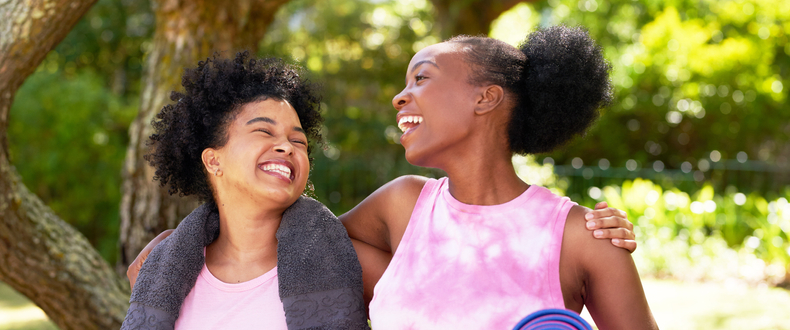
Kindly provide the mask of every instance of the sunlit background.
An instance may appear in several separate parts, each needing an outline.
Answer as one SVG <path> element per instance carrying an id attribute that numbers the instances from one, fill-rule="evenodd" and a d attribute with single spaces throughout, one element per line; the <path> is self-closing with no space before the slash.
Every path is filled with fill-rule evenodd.
<path id="1" fill-rule="evenodd" d="M 561 24 L 586 26 L 612 64 L 615 100 L 590 132 L 555 153 L 513 158 L 519 175 L 529 183 L 543 185 L 588 207 L 601 200 L 628 212 L 640 246 L 633 255 L 660 326 L 667 329 L 790 329 L 790 285 L 790 143 L 790 108 L 786 104 L 790 88 L 790 2 L 783 0 L 666 1 L 650 0 L 551 0 L 517 4 L 492 23 L 489 35 L 516 45 L 537 27 Z M 146 0 L 100 0 L 18 91 L 9 128 L 11 158 L 28 187 L 49 204 L 56 213 L 83 232 L 111 264 L 117 260 L 121 169 L 128 140 L 127 130 L 138 108 L 143 58 L 150 49 L 154 18 Z M 415 51 L 442 40 L 431 1 L 293 0 L 283 7 L 257 50 L 258 54 L 290 58 L 306 66 L 323 85 L 326 147 L 316 152 L 312 177 L 316 196 L 338 214 L 350 209 L 376 188 L 402 174 L 418 174 L 439 177 L 441 172 L 413 167 L 404 160 L 390 99 L 402 88 L 406 65 Z M 30 306 L 3 286 L 0 291 L 0 329 L 51 328 L 41 315 L 11 318 Z"/>

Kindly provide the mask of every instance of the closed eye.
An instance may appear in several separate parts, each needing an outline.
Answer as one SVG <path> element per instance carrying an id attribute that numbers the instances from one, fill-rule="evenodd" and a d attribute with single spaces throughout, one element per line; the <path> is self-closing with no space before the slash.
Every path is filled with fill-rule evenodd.
<path id="1" fill-rule="evenodd" d="M 299 143 L 297 144 L 307 145 L 307 142 L 302 140 L 292 140 L 293 143 Z"/>
<path id="2" fill-rule="evenodd" d="M 269 135 L 274 135 L 269 131 L 265 129 L 262 128 L 254 130 L 257 131 L 265 133 Z"/>

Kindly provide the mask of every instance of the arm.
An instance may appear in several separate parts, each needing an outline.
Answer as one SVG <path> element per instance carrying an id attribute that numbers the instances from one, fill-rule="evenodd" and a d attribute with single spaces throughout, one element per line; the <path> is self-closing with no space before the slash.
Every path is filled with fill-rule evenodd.
<path id="1" fill-rule="evenodd" d="M 363 294 L 366 306 L 369 305 L 373 297 L 374 289 L 376 284 L 383 274 L 387 267 L 392 257 L 392 253 L 386 252 L 381 250 L 361 241 L 352 238 L 351 240 L 356 252 L 362 268 Z"/>
<path id="2" fill-rule="evenodd" d="M 587 306 L 597 326 L 601 329 L 658 329 L 648 306 L 638 273 L 628 250 L 615 247 L 603 240 L 592 238 L 584 228 L 585 216 L 591 210 L 575 205 L 569 213 L 565 228 L 562 246 L 560 266 L 560 276 L 567 307 L 579 311 L 582 303 Z"/>
<path id="3" fill-rule="evenodd" d="M 397 178 L 378 189 L 351 210 L 338 217 L 347 229 L 350 237 L 366 243 L 380 250 L 391 253 L 395 251 L 402 237 L 422 188 L 428 179 L 424 177 L 410 175 Z"/>
<path id="4" fill-rule="evenodd" d="M 156 245 L 167 237 L 173 232 L 173 229 L 169 229 L 164 231 L 157 236 L 143 248 L 143 249 L 129 266 L 127 270 L 127 276 L 130 282 L 130 289 L 134 287 L 136 279 L 143 264 L 147 258 L 150 253 Z"/>
<path id="5" fill-rule="evenodd" d="M 594 237 L 602 239 L 611 239 L 612 245 L 628 250 L 631 254 L 636 248 L 635 235 L 633 231 L 633 224 L 627 219 L 627 215 L 624 211 L 614 208 L 608 207 L 607 202 L 600 202 L 595 205 L 595 210 L 587 213 L 585 217 L 587 229 L 593 231 Z"/>
<path id="6" fill-rule="evenodd" d="M 338 217 L 346 228 L 358 255 L 363 271 L 363 281 L 365 298 L 368 303 L 372 298 L 374 287 L 386 269 L 404 233 L 419 195 L 427 179 L 419 176 L 402 176 L 382 186 L 351 210 Z"/>

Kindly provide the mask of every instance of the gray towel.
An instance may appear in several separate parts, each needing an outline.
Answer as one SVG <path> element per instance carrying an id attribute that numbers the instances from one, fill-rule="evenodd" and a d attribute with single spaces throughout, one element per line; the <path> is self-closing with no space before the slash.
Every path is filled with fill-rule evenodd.
<path id="1" fill-rule="evenodd" d="M 280 296 L 284 306 L 288 329 L 368 329 L 362 294 L 361 267 L 349 238 L 343 226 L 329 210 L 318 201 L 301 196 L 285 213 L 277 233 L 278 243 L 278 279 L 280 287 Z M 212 242 L 219 234 L 219 218 L 215 206 L 203 204 L 184 219 L 172 234 L 154 248 L 141 269 L 130 300 L 130 307 L 121 329 L 173 329 L 183 301 L 191 290 L 204 263 L 203 248 Z"/>
<path id="2" fill-rule="evenodd" d="M 288 329 L 368 329 L 367 318 L 364 305 L 361 267 L 352 244 L 342 223 L 321 203 L 311 198 L 300 197 L 284 214 L 276 236 L 278 240 L 278 272 L 280 297 L 283 302 Z"/>
<path id="3" fill-rule="evenodd" d="M 187 216 L 168 237 L 159 243 L 151 252 L 141 268 L 131 295 L 130 306 L 121 329 L 173 329 L 182 303 L 191 290 L 205 262 L 203 249 L 217 238 L 219 233 L 219 217 L 215 205 L 203 204 Z"/>

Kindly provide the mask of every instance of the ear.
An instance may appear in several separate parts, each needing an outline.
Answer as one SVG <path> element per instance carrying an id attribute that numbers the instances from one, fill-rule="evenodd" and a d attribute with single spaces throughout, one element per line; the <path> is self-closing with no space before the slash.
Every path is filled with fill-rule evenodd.
<path id="1" fill-rule="evenodd" d="M 475 114 L 480 115 L 487 114 L 495 109 L 503 102 L 504 98 L 504 90 L 501 86 L 497 85 L 489 85 L 487 86 L 479 87 L 478 94 L 476 101 L 475 110 Z"/>
<path id="2" fill-rule="evenodd" d="M 211 148 L 205 148 L 201 155 L 202 162 L 206 170 L 210 174 L 214 174 L 220 167 L 219 153 L 215 149 Z"/>

